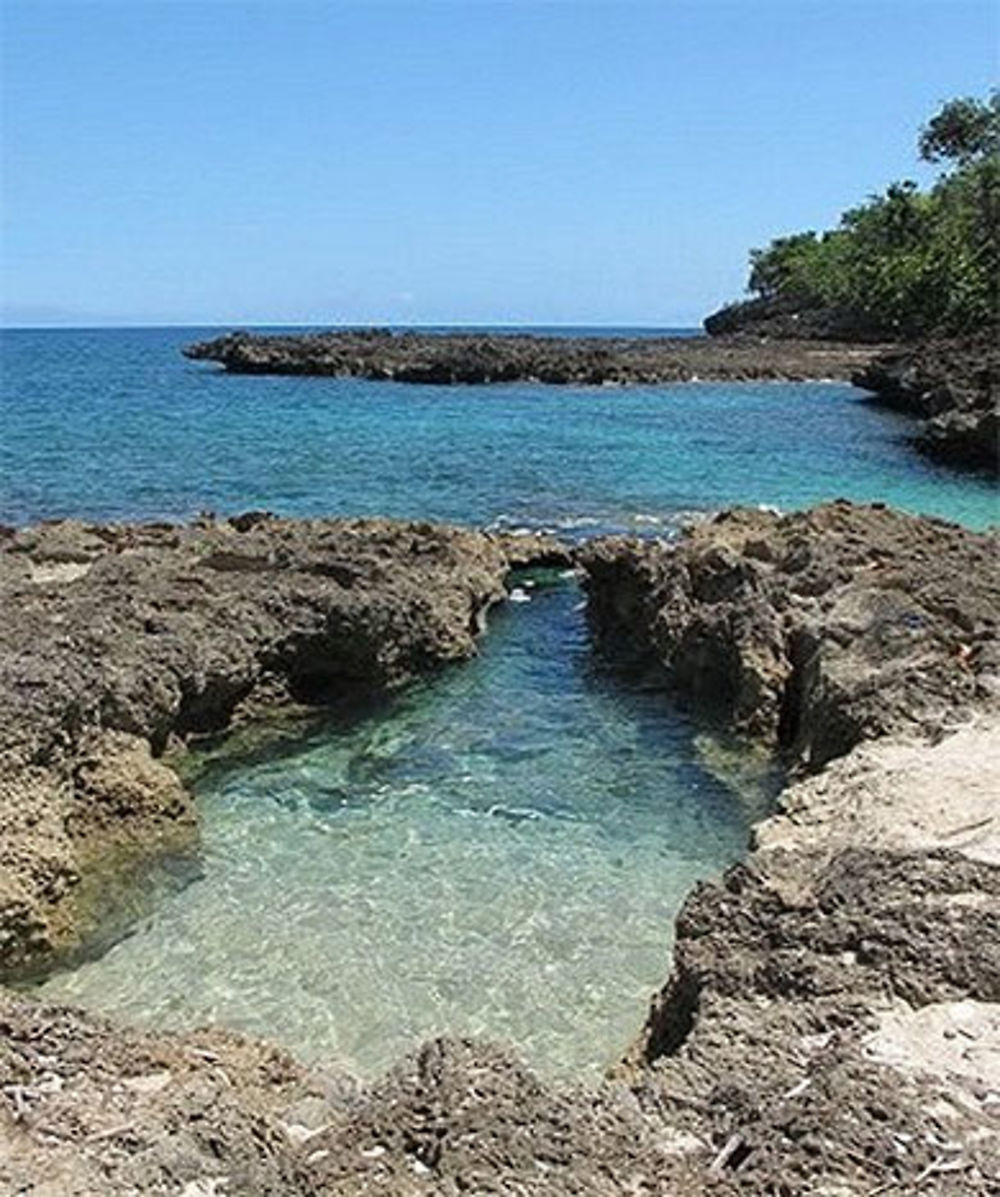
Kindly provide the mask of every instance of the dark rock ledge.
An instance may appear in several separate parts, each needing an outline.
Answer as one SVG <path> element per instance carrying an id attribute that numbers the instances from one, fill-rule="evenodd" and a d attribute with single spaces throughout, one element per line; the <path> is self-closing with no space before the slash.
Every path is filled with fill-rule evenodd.
<path id="1" fill-rule="evenodd" d="M 0 1192 L 207 1194 L 826 1194 L 995 1193 L 1000 1170 L 1000 662 L 996 539 L 878 509 L 838 503 L 787 518 L 741 511 L 699 525 L 677 547 L 619 539 L 597 541 L 582 554 L 596 638 L 668 669 L 680 699 L 787 754 L 797 779 L 783 792 L 780 813 L 758 826 L 749 860 L 691 894 L 678 921 L 673 972 L 615 1077 L 597 1089 L 540 1082 L 500 1049 L 438 1039 L 366 1088 L 229 1033 L 141 1034 L 80 1013 L 0 994 Z M 24 877 L 60 876 L 38 852 L 49 841 L 58 867 L 71 812 L 100 806 L 119 792 L 81 766 L 80 733 L 124 735 L 145 779 L 163 730 L 216 724 L 266 685 L 253 660 L 277 661 L 275 689 L 312 698 L 342 675 L 399 679 L 424 663 L 469 652 L 481 607 L 501 593 L 506 548 L 480 535 L 399 525 L 276 524 L 240 532 L 216 524 L 196 530 L 93 530 L 82 554 L 79 528 L 20 532 L 0 554 L 21 630 L 9 644 L 25 717 L 4 715 L 19 735 L 5 763 L 7 821 L 23 808 L 34 831 L 16 830 Z M 164 658 L 146 644 L 162 636 L 179 642 Z M 179 540 L 156 565 L 160 537 Z M 321 678 L 300 663 L 319 659 Z"/>
<path id="2" fill-rule="evenodd" d="M 921 420 L 916 439 L 917 446 L 928 455 L 947 464 L 984 471 L 995 476 L 1000 474 L 1000 343 L 993 334 L 958 341 L 932 341 L 913 347 L 879 354 L 852 376 L 852 383 L 873 393 L 880 402 Z"/>
<path id="3" fill-rule="evenodd" d="M 216 361 L 231 373 L 342 376 L 425 384 L 475 384 L 526 381 L 571 385 L 651 384 L 707 380 L 725 381 L 834 379 L 848 381 L 921 421 L 913 440 L 920 451 L 949 465 L 997 473 L 1000 468 L 1000 349 L 989 337 L 911 346 L 890 345 L 851 325 L 803 323 L 797 336 L 798 311 L 777 321 L 751 322 L 749 326 L 705 323 L 726 333 L 708 338 L 563 338 L 508 334 L 429 334 L 375 329 L 288 335 L 265 335 L 236 332 L 185 347 L 184 352 L 190 359 Z"/>
<path id="4" fill-rule="evenodd" d="M 492 383 L 530 380 L 544 383 L 582 385 L 674 382 L 696 380 L 772 380 L 847 379 L 884 346 L 858 346 L 835 341 L 660 338 L 551 337 L 511 334 L 394 332 L 374 329 L 294 335 L 265 335 L 236 332 L 185 347 L 184 354 L 191 359 L 215 361 L 232 373 L 355 376 L 369 379 L 428 384 Z"/>

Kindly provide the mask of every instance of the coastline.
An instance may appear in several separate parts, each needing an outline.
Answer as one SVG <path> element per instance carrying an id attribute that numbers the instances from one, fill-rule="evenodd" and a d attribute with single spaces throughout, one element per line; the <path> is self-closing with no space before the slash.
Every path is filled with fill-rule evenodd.
<path id="1" fill-rule="evenodd" d="M 183 352 L 191 360 L 217 362 L 229 373 L 346 376 L 384 381 L 450 385 L 531 381 L 554 385 L 617 385 L 696 381 L 773 380 L 777 381 L 846 380 L 888 344 L 860 346 L 838 341 L 749 341 L 740 338 L 549 336 L 513 334 L 395 332 L 371 329 L 294 335 L 267 335 L 236 332 L 187 346 Z"/>
<path id="2" fill-rule="evenodd" d="M 938 1192 L 976 1191 L 999 1167 L 991 1050 L 998 1033 L 1000 882 L 995 822 L 1000 694 L 995 539 L 939 522 L 840 503 L 791 517 L 741 511 L 697 525 L 677 547 L 615 538 L 581 550 L 596 637 L 620 641 L 667 666 L 681 696 L 800 763 L 776 815 L 757 826 L 752 854 L 719 883 L 698 886 L 679 915 L 673 973 L 614 1080 L 594 1091 L 542 1083 L 503 1052 L 473 1042 L 435 1041 L 365 1089 L 233 1035 L 144 1035 L 5 993 L 2 1066 L 10 1174 L 71 1176 L 81 1193 L 96 1175 L 107 1192 L 222 1176 L 238 1191 L 357 1193 L 377 1183 L 393 1192 L 454 1192 L 456 1184 L 542 1191 L 699 1193 L 714 1186 L 766 1193 L 784 1177 L 799 1186 L 835 1177 L 845 1194 L 932 1179 Z M 501 597 L 508 567 L 565 553 L 557 544 L 384 521 L 278 521 L 251 515 L 238 522 L 151 530 L 52 525 L 8 537 L 0 557 L 28 621 L 15 635 L 41 634 L 87 684 L 86 643 L 59 617 L 92 586 L 106 604 L 112 578 L 131 621 L 145 620 L 139 644 L 195 635 L 218 667 L 181 686 L 173 734 L 226 725 L 243 708 L 262 713 L 323 692 L 280 666 L 296 654 L 261 654 L 278 669 L 254 673 L 230 639 L 264 595 L 307 593 L 355 630 L 373 629 L 357 676 L 397 685 L 417 663 L 462 657 L 472 650 L 482 606 Z M 101 717 L 101 759 L 68 757 L 65 737 L 29 766 L 39 826 L 148 786 L 170 772 L 134 742 L 154 727 L 167 745 L 156 663 L 122 635 L 123 658 L 104 675 L 136 698 L 127 753 Z M 378 611 L 430 592 L 437 615 L 385 620 Z M 897 1049 L 916 1040 L 937 1052 L 915 1076 Z M 27 730 L 50 708 L 69 735 L 63 697 L 17 714 Z M 184 594 L 178 613 L 145 611 L 148 595 Z M 206 1123 L 194 1117 L 208 1099 L 218 1106 Z M 66 807 L 66 779 L 85 783 Z M 328 656 L 332 676 L 343 677 L 344 658 Z M 958 797 L 940 801 L 942 778 Z"/>
<path id="3" fill-rule="evenodd" d="M 874 393 L 878 401 L 919 421 L 915 444 L 919 451 L 931 458 L 956 467 L 976 470 L 995 477 L 1000 476 L 1000 348 L 990 332 L 958 341 L 928 341 L 918 345 L 878 355 L 852 378 L 853 384 Z"/>
<path id="4" fill-rule="evenodd" d="M 995 6 L 980 0 L 895 4 L 290 4 L 10 4 L 2 10 L 4 215 L 0 338 L 0 1197 L 1000 1197 L 1000 109 Z"/>
<path id="5" fill-rule="evenodd" d="M 0 807 L 3 831 L 0 914 L 1 976 L 26 975 L 82 945 L 101 886 L 81 884 L 106 872 L 105 864 L 180 851 L 197 840 L 197 817 L 190 795 L 163 759 L 183 751 L 185 742 L 279 712 L 315 709 L 329 699 L 389 692 L 416 676 L 472 654 L 488 608 L 503 598 L 505 574 L 518 564 L 567 560 L 561 549 L 543 537 L 509 538 L 423 523 L 376 520 L 281 520 L 256 512 L 224 521 L 203 518 L 189 525 L 95 525 L 62 520 L 0 535 L 0 581 L 7 618 L 3 628 Z"/>
<path id="6" fill-rule="evenodd" d="M 902 412 L 918 421 L 912 441 L 918 452 L 954 467 L 996 475 L 1000 467 L 1000 358 L 988 336 L 913 344 L 895 344 L 841 330 L 841 336 L 795 335 L 795 322 L 772 329 L 766 321 L 704 337 L 544 336 L 513 333 L 395 331 L 379 329 L 283 334 L 234 332 L 185 346 L 182 353 L 191 360 L 216 362 L 229 374 L 346 377 L 413 384 L 447 385 L 498 384 L 521 381 L 574 386 L 643 385 L 703 381 L 845 381 L 874 395 L 874 401 Z"/>

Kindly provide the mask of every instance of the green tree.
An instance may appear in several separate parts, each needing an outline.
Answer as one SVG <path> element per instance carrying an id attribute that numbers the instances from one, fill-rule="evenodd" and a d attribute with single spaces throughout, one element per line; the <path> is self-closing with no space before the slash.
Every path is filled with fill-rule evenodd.
<path id="1" fill-rule="evenodd" d="M 962 333 L 997 324 L 1000 277 L 1000 93 L 994 92 L 986 102 L 965 98 L 947 102 L 920 133 L 919 148 L 922 158 L 951 164 L 929 191 L 921 191 L 913 181 L 900 181 L 843 214 L 837 229 L 818 235 L 812 231 L 776 238 L 767 248 L 751 250 L 748 289 L 763 300 L 782 300 L 802 307 L 831 307 L 870 327 L 896 335 L 913 336 L 931 332 Z"/>
<path id="2" fill-rule="evenodd" d="M 961 166 L 1000 153 L 1000 91 L 994 90 L 985 103 L 969 96 L 947 102 L 921 131 L 918 143 L 920 157 L 929 162 L 953 161 Z"/>

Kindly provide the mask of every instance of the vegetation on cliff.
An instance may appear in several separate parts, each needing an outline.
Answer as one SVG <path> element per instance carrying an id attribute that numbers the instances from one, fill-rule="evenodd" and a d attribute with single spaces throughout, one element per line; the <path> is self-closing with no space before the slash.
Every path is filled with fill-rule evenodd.
<path id="1" fill-rule="evenodd" d="M 844 212 L 837 228 L 823 232 L 807 231 L 777 238 L 766 248 L 751 250 L 748 288 L 755 298 L 726 308 L 706 320 L 708 332 L 729 332 L 762 321 L 798 322 L 800 333 L 813 324 L 848 335 L 914 338 L 934 334 L 959 335 L 995 326 L 998 319 L 998 285 L 1000 281 L 1000 90 L 984 101 L 968 97 L 947 102 L 919 133 L 918 148 L 923 161 L 946 164 L 947 169 L 929 190 L 921 190 L 913 180 L 895 182 L 867 202 Z"/>

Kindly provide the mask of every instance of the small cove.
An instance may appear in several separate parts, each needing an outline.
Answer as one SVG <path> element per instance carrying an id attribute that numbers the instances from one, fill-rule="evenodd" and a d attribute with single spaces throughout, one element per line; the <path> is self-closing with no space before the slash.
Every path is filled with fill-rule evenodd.
<path id="1" fill-rule="evenodd" d="M 751 761 L 736 767 L 652 689 L 608 671 L 592 655 L 573 585 L 495 611 L 480 658 L 411 689 L 383 708 L 331 720 L 293 746 L 208 767 L 197 783 L 205 834 L 196 877 L 157 892 L 133 932 L 98 959 L 51 977 L 39 992 L 160 1027 L 217 1021 L 266 1036 L 300 1053 L 372 1075 L 425 1036 L 443 1030 L 506 1039 L 543 1072 L 596 1075 L 637 1032 L 650 994 L 667 975 L 673 919 L 690 886 L 742 854 L 749 825 L 765 808 L 775 780 Z M 97 519 L 187 518 L 205 506 L 224 514 L 261 506 L 287 515 L 378 514 L 500 526 L 552 527 L 579 537 L 609 530 L 670 535 L 688 515 L 739 502 L 793 508 L 836 496 L 884 502 L 981 527 L 997 519 L 996 487 L 926 463 L 907 446 L 910 423 L 839 384 L 702 384 L 628 388 L 412 387 L 355 380 L 233 377 L 183 361 L 177 349 L 201 330 L 150 329 L 5 333 L 0 519 L 15 523 L 60 516 Z"/>
<path id="2" fill-rule="evenodd" d="M 296 746 L 241 764 L 208 765 L 196 786 L 204 822 L 200 877 L 156 903 L 154 911 L 100 958 L 51 977 L 38 991 L 48 998 L 82 1004 L 149 1025 L 184 1027 L 215 1021 L 268 1037 L 303 1055 L 372 1076 L 428 1036 L 446 1031 L 506 1040 L 546 1074 L 595 1075 L 625 1047 L 641 1023 L 649 998 L 668 970 L 673 917 L 695 880 L 718 872 L 743 852 L 749 823 L 764 810 L 776 778 L 754 762 L 731 776 L 712 766 L 712 748 L 655 687 L 622 676 L 593 657 L 575 584 L 566 583 L 495 611 L 480 657 L 395 697 L 385 709 L 332 720 Z"/>
<path id="3" fill-rule="evenodd" d="M 1000 518 L 996 489 L 990 480 L 955 473 L 919 457 L 908 444 L 912 422 L 866 402 L 862 392 L 843 383 L 696 383 L 627 387 L 558 387 L 531 383 L 448 387 L 371 382 L 350 378 L 239 376 L 181 358 L 180 347 L 212 330 L 168 329 L 0 331 L 4 372 L 0 394 L 0 522 L 15 524 L 62 516 L 97 520 L 186 519 L 207 508 L 226 514 L 263 507 L 285 516 L 376 515 L 485 525 L 550 527 L 583 536 L 608 531 L 656 532 L 675 527 L 679 517 L 737 504 L 798 508 L 837 497 L 875 501 L 980 527 Z"/>

